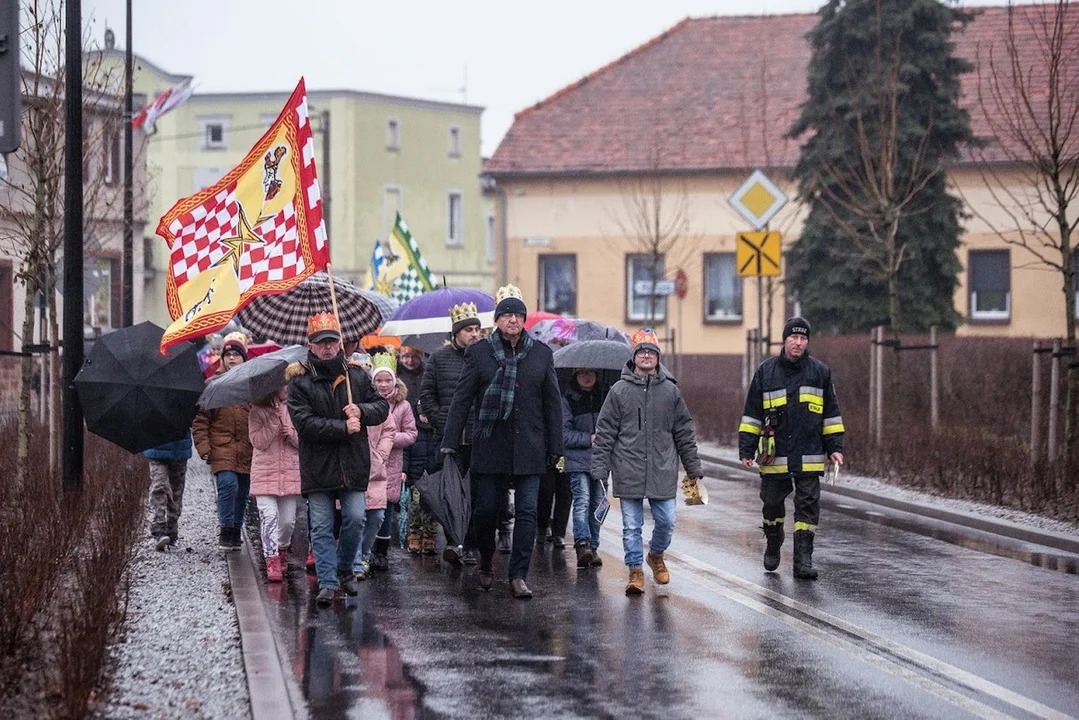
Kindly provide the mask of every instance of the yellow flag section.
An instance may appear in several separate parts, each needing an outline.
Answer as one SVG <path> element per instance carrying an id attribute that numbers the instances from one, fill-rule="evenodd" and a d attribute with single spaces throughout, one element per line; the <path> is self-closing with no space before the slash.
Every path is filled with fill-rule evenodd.
<path id="1" fill-rule="evenodd" d="M 179 201 L 161 218 L 156 231 L 170 246 L 170 258 L 166 289 L 168 310 L 174 321 L 165 332 L 161 344 L 162 353 L 171 345 L 219 330 L 256 295 L 283 293 L 328 264 L 329 251 L 314 160 L 314 146 L 307 105 L 305 86 L 302 78 L 275 122 L 238 165 L 214 185 Z"/>

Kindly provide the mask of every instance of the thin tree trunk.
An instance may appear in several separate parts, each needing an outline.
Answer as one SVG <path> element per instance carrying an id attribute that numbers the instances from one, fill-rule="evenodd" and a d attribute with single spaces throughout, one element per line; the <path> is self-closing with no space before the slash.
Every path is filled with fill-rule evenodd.
<path id="1" fill-rule="evenodd" d="M 1074 355 L 1068 358 L 1067 387 L 1064 412 L 1065 426 L 1065 448 L 1062 472 L 1058 475 L 1057 490 L 1058 498 L 1067 491 L 1069 482 L 1074 485 L 1078 482 L 1072 478 L 1075 465 L 1077 396 L 1079 396 L 1079 378 L 1073 365 L 1078 358 Z M 1062 263 L 1064 280 L 1063 286 L 1066 312 L 1067 346 L 1074 349 L 1076 342 L 1076 332 L 1074 260 L 1074 252 L 1070 242 L 1070 234 L 1066 218 L 1060 213 L 1057 218 L 1061 236 Z"/>
<path id="2" fill-rule="evenodd" d="M 49 309 L 50 347 L 49 359 L 50 381 L 49 393 L 51 406 L 50 419 L 50 456 L 54 470 L 59 472 L 62 453 L 62 434 L 60 430 L 62 413 L 61 402 L 61 373 L 58 313 L 56 303 L 56 295 L 54 291 L 50 291 L 48 305 Z M 50 271 L 50 287 L 55 289 L 55 271 Z"/>
<path id="3" fill-rule="evenodd" d="M 31 391 L 34 365 L 33 358 L 23 356 L 21 360 L 21 384 L 19 396 L 18 415 L 18 425 L 16 475 L 16 488 L 22 488 L 25 482 L 28 462 L 28 441 L 30 430 L 30 417 Z M 24 299 L 24 315 L 22 331 L 22 336 L 24 345 L 33 338 L 34 315 L 33 310 L 33 300 L 36 293 L 32 292 L 32 283 L 27 283 Z"/>

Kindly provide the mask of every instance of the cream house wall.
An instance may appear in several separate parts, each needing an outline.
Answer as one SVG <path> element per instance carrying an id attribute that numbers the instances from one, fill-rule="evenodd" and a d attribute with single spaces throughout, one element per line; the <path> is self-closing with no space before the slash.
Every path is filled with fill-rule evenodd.
<path id="1" fill-rule="evenodd" d="M 618 179 L 526 179 L 499 178 L 498 212 L 500 275 L 520 286 L 531 309 L 540 305 L 540 256 L 569 254 L 577 257 L 577 315 L 629 330 L 642 323 L 626 320 L 626 254 L 642 250 L 618 225 L 617 218 L 627 212 Z M 954 305 L 962 320 L 956 334 L 981 336 L 1048 337 L 1064 335 L 1065 312 L 1061 273 L 1047 269 L 1027 249 L 1007 245 L 998 233 L 1014 230 L 1014 222 L 989 191 L 978 168 L 964 167 L 951 169 L 949 176 L 954 191 L 974 212 L 964 221 L 959 258 L 964 269 L 959 273 Z M 756 278 L 743 279 L 741 322 L 707 322 L 704 318 L 704 252 L 733 252 L 736 233 L 752 229 L 729 207 L 727 199 L 748 175 L 748 171 L 684 179 L 690 210 L 690 236 L 681 266 L 688 276 L 688 290 L 680 311 L 676 298 L 668 300 L 668 319 L 657 326 L 679 328 L 681 352 L 737 354 L 744 352 L 746 331 L 757 326 Z M 1011 269 L 1011 317 L 1003 321 L 981 321 L 970 318 L 968 263 L 970 251 L 1008 249 Z M 801 231 L 807 210 L 793 201 L 772 220 L 769 229 L 781 231 L 784 251 Z M 776 283 L 771 320 L 771 337 L 778 337 L 787 308 L 781 283 Z M 997 169 L 998 178 L 1015 191 L 1022 187 L 1018 173 Z M 795 189 L 779 170 L 767 174 L 791 197 Z M 668 262 L 666 276 L 672 278 L 677 267 Z M 676 200 L 677 192 L 666 197 L 668 207 Z"/>
<path id="2" fill-rule="evenodd" d="M 626 254 L 645 252 L 625 231 L 627 208 L 620 181 L 567 179 L 537 180 L 503 179 L 498 182 L 504 194 L 504 203 L 495 204 L 506 215 L 505 268 L 507 279 L 520 287 L 531 309 L 540 305 L 539 256 L 575 253 L 577 257 L 577 315 L 629 330 L 644 323 L 627 319 Z M 667 320 L 656 326 L 676 329 L 680 352 L 738 354 L 745 349 L 746 329 L 757 327 L 756 279 L 743 280 L 741 321 L 705 321 L 703 253 L 735 252 L 736 233 L 753 229 L 727 204 L 727 199 L 749 174 L 732 173 L 719 176 L 685 178 L 684 184 L 690 219 L 689 233 L 667 263 L 666 277 L 672 278 L 677 268 L 674 261 L 687 273 L 688 287 L 685 300 L 668 299 Z M 785 240 L 796 235 L 802 225 L 799 210 L 792 204 L 778 214 L 769 228 L 782 232 Z M 771 336 L 778 337 L 785 317 L 785 298 L 781 283 L 774 282 Z M 683 193 L 675 180 L 664 202 L 670 207 Z M 778 175 L 772 179 L 784 187 L 785 181 Z"/>
<path id="3" fill-rule="evenodd" d="M 967 320 L 957 330 L 957 334 L 977 336 L 1040 337 L 1063 337 L 1066 333 L 1065 301 L 1074 302 L 1074 292 L 1069 292 L 1066 301 L 1063 289 L 1063 277 L 1060 271 L 1050 268 L 1028 249 L 1007 242 L 1020 240 L 1015 219 L 1020 214 L 1009 212 L 1008 194 L 1000 190 L 1005 187 L 1028 208 L 1037 208 L 1029 189 L 1025 190 L 1021 175 L 1015 169 L 998 168 L 989 184 L 977 168 L 966 167 L 952 170 L 950 180 L 972 215 L 965 221 L 959 258 L 963 266 L 955 296 L 955 308 Z M 980 250 L 1008 250 L 1011 269 L 1011 318 L 995 321 L 979 321 L 970 317 L 970 287 L 968 271 L 970 252 Z M 1053 259 L 1054 250 L 1040 248 L 1043 238 L 1027 235 L 1045 256 Z M 1038 220 L 1052 228 L 1048 215 L 1038 213 Z"/>

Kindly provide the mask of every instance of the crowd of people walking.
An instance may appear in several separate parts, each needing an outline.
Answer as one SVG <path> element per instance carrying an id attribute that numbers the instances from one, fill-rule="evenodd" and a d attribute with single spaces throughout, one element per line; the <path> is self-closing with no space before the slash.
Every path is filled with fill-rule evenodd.
<path id="1" fill-rule="evenodd" d="M 673 538 L 680 475 L 695 484 L 703 478 L 693 419 L 674 377 L 661 362 L 660 340 L 652 329 L 642 328 L 630 338 L 629 359 L 615 380 L 593 367 L 577 367 L 559 376 L 551 348 L 525 331 L 528 310 L 518 289 L 510 284 L 497 291 L 493 331 L 484 334 L 475 304 L 462 303 L 450 309 L 451 330 L 443 345 L 430 355 L 411 347 L 369 347 L 367 354 L 343 340 L 336 316 L 326 312 L 308 318 L 306 356 L 286 367 L 284 387 L 252 403 L 199 411 L 189 437 L 149 451 L 151 534 L 162 552 L 177 540 L 187 462 L 193 451 L 209 465 L 216 482 L 220 547 L 227 552 L 241 548 L 241 530 L 249 496 L 255 497 L 267 583 L 281 582 L 287 573 L 297 517 L 305 511 L 311 539 L 307 567 L 317 578 L 316 605 L 329 606 L 339 592 L 356 596 L 359 582 L 390 569 L 389 553 L 398 544 L 413 555 L 435 555 L 440 533 L 445 537 L 442 562 L 476 567 L 477 586 L 488 591 L 494 586 L 496 553 L 506 554 L 505 572 L 513 598 L 532 598 L 527 579 L 535 546 L 548 541 L 560 551 L 570 530 L 578 571 L 593 572 L 601 566 L 600 531 L 609 492 L 620 501 L 627 596 L 645 593 L 645 564 L 658 585 L 671 581 L 664 555 Z M 813 580 L 813 534 L 819 520 L 819 482 L 827 461 L 842 465 L 843 425 L 828 367 L 808 355 L 809 323 L 794 317 L 784 326 L 784 349 L 757 369 L 747 397 L 740 427 L 740 456 L 745 467 L 760 465 L 766 571 L 778 568 L 787 495 L 795 493 L 794 576 Z M 446 469 L 449 462 L 467 481 L 471 511 L 466 530 L 440 529 L 437 508 L 420 490 L 418 480 Z M 248 339 L 236 331 L 222 340 L 219 375 L 247 361 Z M 643 533 L 646 500 L 654 527 L 645 547 Z"/>

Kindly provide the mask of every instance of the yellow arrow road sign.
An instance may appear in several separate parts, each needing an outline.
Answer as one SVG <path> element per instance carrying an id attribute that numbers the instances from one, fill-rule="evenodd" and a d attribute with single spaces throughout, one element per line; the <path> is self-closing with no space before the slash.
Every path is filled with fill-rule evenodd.
<path id="1" fill-rule="evenodd" d="M 765 276 L 778 276 L 780 272 L 781 250 L 781 234 L 777 232 L 744 232 L 737 235 L 736 250 L 736 263 L 739 277 Z"/>

